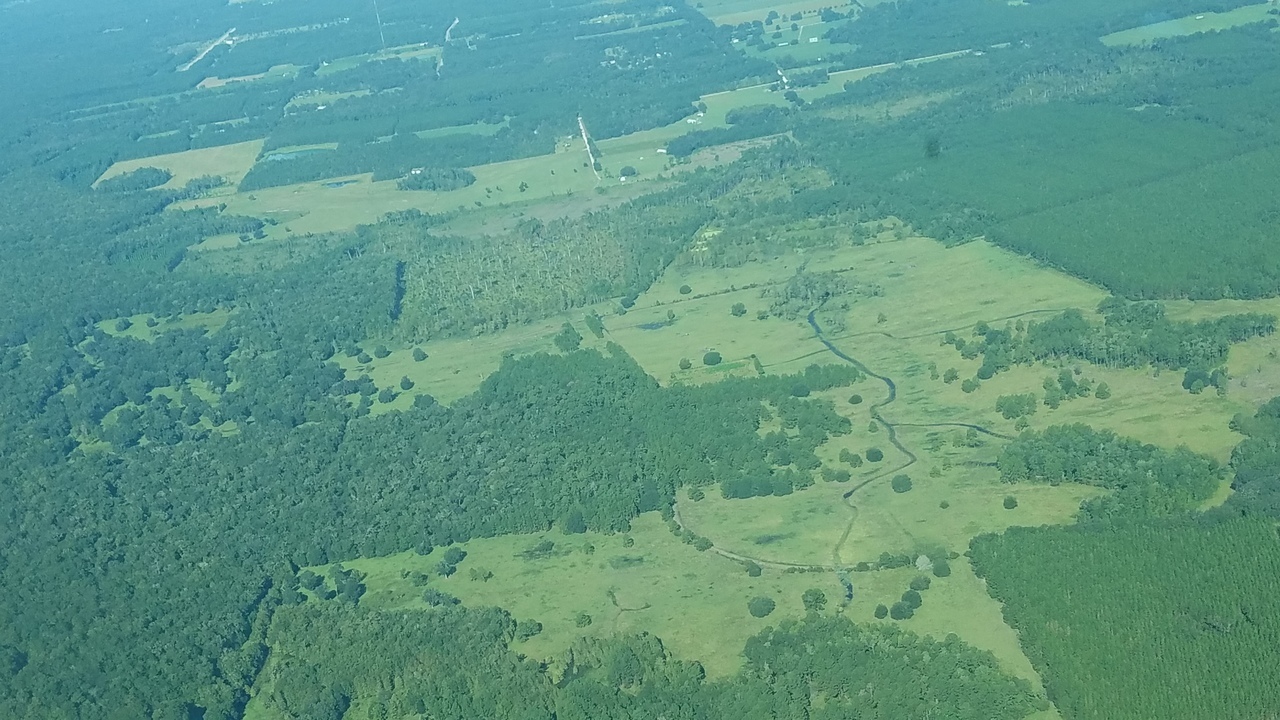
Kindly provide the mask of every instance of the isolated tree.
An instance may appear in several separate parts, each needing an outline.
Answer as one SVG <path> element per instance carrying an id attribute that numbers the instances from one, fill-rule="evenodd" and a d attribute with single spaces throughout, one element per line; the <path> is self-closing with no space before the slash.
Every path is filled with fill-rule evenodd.
<path id="1" fill-rule="evenodd" d="M 1015 496 L 1009 495 L 1004 498 L 1003 503 L 1003 507 L 1010 510 L 1014 509 L 1018 506 L 1018 502 Z"/>
<path id="2" fill-rule="evenodd" d="M 859 394 L 852 394 L 848 399 L 849 404 L 853 405 L 857 405 L 863 403 L 863 397 Z"/>
<path id="3" fill-rule="evenodd" d="M 681 295 L 687 295 L 692 293 L 692 289 L 688 284 L 683 284 L 678 290 Z"/>
<path id="4" fill-rule="evenodd" d="M 752 577 L 759 577 L 762 573 L 762 569 L 760 565 L 752 561 L 746 561 L 744 565 L 748 575 Z"/>
<path id="5" fill-rule="evenodd" d="M 923 591 L 928 590 L 931 584 L 931 579 L 927 576 L 918 576 L 911 581 L 909 586 L 911 590 L 918 591 Z"/>
<path id="6" fill-rule="evenodd" d="M 623 178 L 629 178 L 638 175 L 638 171 L 635 167 L 628 165 L 622 167 L 619 171 L 619 176 Z"/>
<path id="7" fill-rule="evenodd" d="M 563 524 L 563 529 L 566 534 L 581 534 L 586 532 L 587 528 L 581 508 L 573 508 L 565 518 Z"/>
<path id="8" fill-rule="evenodd" d="M 390 350 L 384 345 L 378 345 L 374 351 L 374 356 L 379 359 L 384 359 L 390 355 Z"/>
<path id="9" fill-rule="evenodd" d="M 882 461 L 884 456 L 883 452 L 878 448 L 873 447 L 868 449 L 865 454 L 867 461 L 875 463 Z"/>
<path id="10" fill-rule="evenodd" d="M 802 593 L 802 602 L 807 612 L 820 612 L 825 608 L 827 601 L 825 594 L 822 590 L 815 588 L 811 588 Z"/>
<path id="11" fill-rule="evenodd" d="M 933 564 L 933 573 L 935 577 L 941 578 L 948 577 L 951 573 L 949 562 L 945 559 L 936 559 Z"/>
<path id="12" fill-rule="evenodd" d="M 403 391 L 407 391 L 412 389 L 415 384 L 409 377 L 403 376 L 399 383 L 400 387 Z"/>
<path id="13" fill-rule="evenodd" d="M 894 620 L 903 620 L 910 619 L 914 614 L 914 608 L 902 601 L 900 601 L 893 604 L 889 611 L 889 616 Z"/>
<path id="14" fill-rule="evenodd" d="M 950 504 L 948 500 L 944 500 L 939 503 L 939 508 L 945 510 L 949 508 Z"/>
<path id="15" fill-rule="evenodd" d="M 593 620 L 592 616 L 584 612 L 577 615 L 575 619 L 575 623 L 576 627 L 583 628 L 590 626 L 592 624 Z"/>
<path id="16" fill-rule="evenodd" d="M 873 434 L 879 432 L 879 424 L 873 420 L 869 422 L 867 432 Z"/>
<path id="17" fill-rule="evenodd" d="M 748 609 L 750 614 L 754 617 L 759 618 L 763 618 L 772 613 L 776 606 L 775 601 L 771 598 L 764 596 L 758 596 L 748 601 Z"/>
<path id="18" fill-rule="evenodd" d="M 947 369 L 943 375 L 943 382 L 949 384 L 958 379 L 959 375 L 958 371 L 955 367 Z"/>
<path id="19" fill-rule="evenodd" d="M 891 487 L 894 492 L 899 494 L 909 492 L 912 488 L 912 482 L 909 476 L 902 474 L 898 474 L 893 477 L 891 481 Z"/>
<path id="20" fill-rule="evenodd" d="M 922 604 L 922 597 L 918 590 L 910 589 L 903 593 L 901 600 L 913 609 L 918 609 Z"/>
<path id="21" fill-rule="evenodd" d="M 580 346 L 583 338 L 569 322 L 565 322 L 562 327 L 561 331 L 553 338 L 553 342 L 558 349 L 562 352 L 567 353 L 577 350 Z"/>
<path id="22" fill-rule="evenodd" d="M 516 623 L 515 637 L 517 641 L 525 641 L 541 633 L 543 629 L 542 623 L 532 620 L 521 620 Z"/>
<path id="23" fill-rule="evenodd" d="M 466 551 L 459 547 L 455 546 L 450 546 L 445 551 L 442 558 L 447 563 L 456 565 L 466 558 L 467 555 Z"/>
<path id="24" fill-rule="evenodd" d="M 689 370 L 692 366 L 692 362 L 686 358 L 682 358 L 679 362 L 679 368 L 682 370 Z"/>
<path id="25" fill-rule="evenodd" d="M 372 362 L 373 358 L 365 352 L 361 352 L 357 357 L 357 362 L 361 364 L 368 364 Z"/>
<path id="26" fill-rule="evenodd" d="M 412 354 L 413 360 L 416 362 L 421 362 L 427 359 L 428 356 L 427 353 L 418 347 L 414 347 Z"/>
<path id="27" fill-rule="evenodd" d="M 965 379 L 961 384 L 961 390 L 966 393 L 971 393 L 979 389 L 980 383 L 978 379 L 974 378 Z"/>
<path id="28" fill-rule="evenodd" d="M 704 355 L 703 360 L 704 365 L 709 366 L 719 365 L 722 361 L 722 357 L 718 351 L 709 351 Z"/>
<path id="29" fill-rule="evenodd" d="M 739 302 L 732 305 L 731 310 L 731 314 L 735 317 L 741 317 L 747 314 L 747 309 L 743 303 Z"/>
<path id="30" fill-rule="evenodd" d="M 1109 399 L 1111 396 L 1111 391 L 1107 383 L 1101 382 L 1097 387 L 1094 394 L 1096 399 L 1103 400 Z"/>
<path id="31" fill-rule="evenodd" d="M 874 611 L 874 617 L 878 619 L 883 619 L 887 617 L 889 613 L 889 608 L 883 604 L 878 604 Z"/>
<path id="32" fill-rule="evenodd" d="M 128 318 L 120 318 L 115 324 L 115 330 L 118 332 L 123 332 L 129 330 L 132 326 L 132 321 Z"/>
<path id="33" fill-rule="evenodd" d="M 396 399 L 396 394 L 392 388 L 383 388 L 378 395 L 378 401 L 383 404 L 387 404 L 392 402 Z"/>

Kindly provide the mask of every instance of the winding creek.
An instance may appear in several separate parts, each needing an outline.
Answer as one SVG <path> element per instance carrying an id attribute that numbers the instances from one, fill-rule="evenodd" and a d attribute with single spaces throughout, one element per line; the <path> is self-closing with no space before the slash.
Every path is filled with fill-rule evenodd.
<path id="1" fill-rule="evenodd" d="M 905 456 L 905 462 L 863 480 L 841 495 L 841 502 L 849 510 L 849 518 L 839 539 L 832 549 L 830 565 L 820 565 L 766 560 L 738 553 L 713 545 L 712 550 L 724 557 L 741 562 L 753 562 L 761 566 L 783 568 L 819 568 L 836 573 L 845 590 L 844 605 L 853 599 L 854 589 L 847 565 L 840 554 L 854 528 L 858 515 L 858 508 L 850 501 L 855 494 L 872 483 L 901 472 L 917 463 L 919 457 L 899 439 L 897 428 L 965 428 L 996 438 L 1009 440 L 1013 437 L 980 425 L 958 422 L 916 423 L 895 423 L 885 418 L 881 410 L 898 400 L 897 384 L 891 377 L 874 372 L 863 363 L 840 349 L 825 334 L 815 318 L 820 307 L 808 313 L 807 321 L 815 336 L 831 354 L 850 364 L 869 377 L 884 383 L 889 393 L 885 398 L 869 406 L 870 416 L 884 427 L 890 444 Z M 676 506 L 674 510 L 675 521 L 682 528 L 686 527 Z"/>

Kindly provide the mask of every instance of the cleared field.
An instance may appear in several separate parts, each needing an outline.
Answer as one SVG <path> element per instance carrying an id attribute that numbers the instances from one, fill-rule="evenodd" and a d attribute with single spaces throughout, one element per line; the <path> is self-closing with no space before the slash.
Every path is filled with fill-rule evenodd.
<path id="1" fill-rule="evenodd" d="M 1243 25 L 1265 21 L 1274 17 L 1269 11 L 1277 6 L 1273 3 L 1263 3 L 1243 7 L 1221 13 L 1209 12 L 1161 22 L 1117 32 L 1101 37 L 1102 42 L 1107 45 L 1143 45 L 1161 39 L 1223 30 Z"/>
<path id="2" fill-rule="evenodd" d="M 745 22 L 765 21 L 771 11 L 777 11 L 780 19 L 774 22 L 781 27 L 789 27 L 793 15 L 799 12 L 803 19 L 795 22 L 813 21 L 823 9 L 829 8 L 844 14 L 857 13 L 857 3 L 826 0 L 801 0 L 779 4 L 765 2 L 761 0 L 709 0 L 695 4 L 697 9 L 718 25 L 738 25 Z"/>
<path id="3" fill-rule="evenodd" d="M 440 402 L 447 404 L 476 390 L 484 378 L 496 371 L 506 354 L 528 354 L 538 352 L 556 352 L 552 339 L 566 321 L 572 322 L 583 337 L 583 347 L 603 347 L 605 341 L 597 341 L 580 320 L 590 309 L 582 309 L 576 312 L 496 333 L 469 339 L 436 340 L 418 346 L 429 356 L 419 363 L 413 359 L 413 347 L 388 347 L 390 354 L 384 358 L 374 358 L 369 364 L 361 364 L 354 358 L 339 353 L 335 360 L 352 380 L 366 373 L 380 388 L 391 388 L 399 394 L 392 403 L 375 403 L 370 414 L 408 409 L 417 395 L 430 394 Z M 410 391 L 400 391 L 400 380 L 406 376 L 415 383 Z M 362 346 L 370 355 L 378 343 L 370 342 Z"/>
<path id="4" fill-rule="evenodd" d="M 655 512 L 636 518 L 628 535 L 546 533 L 475 540 L 463 545 L 468 555 L 452 578 L 433 577 L 427 586 L 458 596 L 468 605 L 498 605 L 517 617 L 541 621 L 544 631 L 521 646 L 521 651 L 538 658 L 549 658 L 567 649 L 575 637 L 646 631 L 657 635 L 678 658 L 702 661 L 710 676 L 723 677 L 739 669 L 746 640 L 767 626 L 804 615 L 800 596 L 807 588 L 820 587 L 833 601 L 844 594 L 833 573 L 797 574 L 766 571 L 761 577 L 749 577 L 741 565 L 711 552 L 698 552 L 673 536 Z M 422 607 L 421 590 L 402 576 L 414 570 L 432 575 L 443 551 L 422 557 L 409 553 L 347 564 L 367 573 L 368 594 L 361 602 L 374 607 Z M 747 600 L 760 594 L 774 597 L 778 607 L 768 618 L 756 619 L 747 612 Z M 521 555 L 547 539 L 555 545 L 545 558 L 527 558 Z M 493 572 L 488 581 L 470 579 L 470 569 Z M 591 615 L 592 625 L 580 629 L 575 622 L 580 613 Z M 628 536 L 634 543 L 630 548 L 623 545 Z"/>
<path id="5" fill-rule="evenodd" d="M 264 140 L 257 140 L 237 144 L 190 150 L 183 152 L 118 162 L 112 165 L 95 183 L 145 167 L 155 167 L 167 170 L 174 176 L 163 188 L 179 188 L 194 178 L 209 175 L 225 177 L 232 186 L 239 183 L 248 172 L 261 152 Z"/>
<path id="6" fill-rule="evenodd" d="M 161 333 L 176 330 L 202 329 L 210 333 L 216 332 L 226 325 L 230 318 L 233 310 L 224 308 L 205 313 L 193 313 L 172 317 L 160 317 L 149 314 L 141 314 L 123 318 L 113 318 L 98 322 L 97 327 L 109 335 L 120 337 L 129 337 L 150 342 Z M 120 320 L 128 320 L 128 327 L 122 330 L 117 328 Z M 148 325 L 148 320 L 155 320 L 157 324 L 153 327 Z"/>
<path id="7" fill-rule="evenodd" d="M 275 217 L 284 221 L 267 232 L 269 237 L 290 233 L 325 232 L 373 222 L 388 212 L 416 209 L 436 213 L 487 206 L 523 206 L 545 199 L 593 190 L 598 184 L 589 167 L 583 167 L 585 152 L 565 152 L 471 168 L 477 179 L 473 186 L 446 192 L 411 192 L 398 190 L 395 181 L 372 182 L 372 174 L 360 175 L 259 190 L 189 203 L 194 206 L 226 202 L 229 212 L 260 217 Z M 522 182 L 529 184 L 524 192 L 519 189 Z"/>
<path id="8" fill-rule="evenodd" d="M 881 553 L 931 553 L 936 547 L 961 553 L 974 535 L 1020 525 L 1066 524 L 1072 522 L 1081 501 L 1100 493 L 1094 488 L 1065 485 L 1059 487 L 1003 484 L 994 468 L 966 465 L 975 455 L 988 462 L 995 453 L 994 440 L 986 451 L 945 447 L 935 452 L 923 451 L 925 431 L 900 432 L 900 439 L 920 456 L 919 462 L 901 471 L 912 478 L 913 486 L 908 493 L 894 493 L 888 479 L 904 463 L 887 453 L 884 462 L 863 464 L 850 483 L 821 483 L 787 496 L 729 500 L 711 492 L 700 502 L 680 501 L 681 517 L 692 531 L 713 539 L 722 548 L 749 557 L 790 564 L 853 565 L 859 562 L 874 562 Z M 845 501 L 842 496 L 863 479 L 883 475 Z M 1020 503 L 1014 510 L 1003 509 L 1002 500 L 1013 493 Z M 936 478 L 929 472 L 936 467 L 941 472 Z M 837 462 L 826 462 L 831 467 L 843 467 Z M 887 448 L 883 431 L 880 446 Z"/>
<path id="9" fill-rule="evenodd" d="M 441 55 L 443 48 L 424 44 L 412 44 L 385 49 L 375 53 L 343 57 L 329 62 L 322 63 L 316 71 L 316 76 L 321 77 L 352 69 L 366 62 L 390 59 L 414 59 L 429 60 L 437 58 Z"/>
<path id="10" fill-rule="evenodd" d="M 214 77 L 207 77 L 197 85 L 197 89 L 214 89 L 237 83 L 252 82 L 264 80 L 274 80 L 293 79 L 303 67 L 296 65 L 284 64 L 274 66 L 265 72 L 249 75 L 224 78 Z"/>
<path id="11" fill-rule="evenodd" d="M 370 95 L 371 91 L 364 89 L 352 91 L 340 92 L 313 91 L 293 97 L 286 106 L 286 109 L 303 106 L 316 106 L 329 104 L 340 100 Z"/>

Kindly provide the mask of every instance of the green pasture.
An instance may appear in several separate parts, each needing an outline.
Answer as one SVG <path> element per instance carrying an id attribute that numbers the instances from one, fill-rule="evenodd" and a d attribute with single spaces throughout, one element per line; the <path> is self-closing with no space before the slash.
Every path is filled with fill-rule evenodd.
<path id="1" fill-rule="evenodd" d="M 361 602 L 371 607 L 425 607 L 421 593 L 404 575 L 417 571 L 434 576 L 427 585 L 456 596 L 470 606 L 503 606 L 517 618 L 538 620 L 545 627 L 542 633 L 517 648 L 533 657 L 549 659 L 566 650 L 578 636 L 649 632 L 661 638 L 668 649 L 682 659 L 701 661 L 711 677 L 724 677 L 739 669 L 746 640 L 766 627 L 804 614 L 800 595 L 809 588 L 821 588 L 834 604 L 844 593 L 833 573 L 785 573 L 769 570 L 753 579 L 742 566 L 711 551 L 700 552 L 680 542 L 654 512 L 635 519 L 631 533 L 566 535 L 557 530 L 544 533 L 473 540 L 462 546 L 469 554 L 452 577 L 442 578 L 433 573 L 443 550 L 422 558 L 412 553 L 346 563 L 367 574 L 368 593 Z M 749 598 L 765 594 L 775 599 L 778 608 L 767 618 L 753 618 L 746 609 Z M 548 539 L 556 546 L 548 557 L 528 560 L 521 554 Z M 470 579 L 471 569 L 491 571 L 489 581 Z M 591 615 L 592 625 L 580 629 L 575 622 L 580 613 Z M 626 537 L 633 539 L 633 547 L 623 546 Z"/>
<path id="2" fill-rule="evenodd" d="M 392 403 L 374 403 L 370 414 L 409 409 L 418 395 L 429 394 L 445 405 L 475 391 L 483 380 L 499 368 L 504 356 L 557 351 L 552 340 L 566 322 L 571 322 L 583 337 L 582 346 L 603 351 L 606 341 L 596 339 L 581 320 L 592 308 L 584 308 L 556 317 L 472 338 L 434 340 L 414 346 L 387 343 L 390 354 L 384 358 L 373 357 L 373 351 L 379 343 L 371 340 L 360 347 L 372 357 L 370 364 L 363 364 L 341 352 L 333 359 L 352 380 L 367 374 L 379 388 L 391 388 L 398 394 Z M 406 376 L 415 384 L 411 390 L 402 392 L 399 381 Z M 420 362 L 413 360 L 414 347 L 422 349 L 428 357 Z"/>
<path id="3" fill-rule="evenodd" d="M 373 182 L 371 173 L 240 193 L 211 200 L 198 200 L 183 205 L 193 206 L 226 203 L 229 212 L 264 218 L 274 217 L 283 221 L 268 231 L 268 237 L 291 233 L 326 232 L 374 222 L 387 213 L 412 209 L 438 213 L 488 206 L 521 206 L 552 198 L 593 191 L 598 183 L 590 168 L 584 166 L 587 152 L 579 147 L 574 150 L 475 167 L 476 183 L 466 188 L 443 192 L 397 190 L 396 181 Z M 519 190 L 521 183 L 528 183 L 526 191 Z"/>
<path id="4" fill-rule="evenodd" d="M 413 134 L 422 139 L 469 133 L 477 135 L 492 136 L 504 128 L 509 126 L 509 119 L 501 123 L 491 123 L 479 122 L 467 125 L 450 126 L 418 131 Z"/>
<path id="5" fill-rule="evenodd" d="M 190 150 L 182 152 L 117 162 L 107 169 L 95 183 L 145 167 L 155 167 L 167 170 L 174 176 L 163 188 L 180 188 L 189 181 L 202 176 L 211 175 L 224 177 L 232 185 L 238 184 L 248 172 L 261 152 L 264 140 L 257 140 L 230 145 Z"/>
<path id="6" fill-rule="evenodd" d="M 129 337 L 150 342 L 159 334 L 175 330 L 187 330 L 199 328 L 209 333 L 215 333 L 227 324 L 233 311 L 229 309 L 223 308 L 204 313 L 191 313 L 170 317 L 158 316 L 146 313 L 119 318 L 112 318 L 98 322 L 96 326 L 108 335 L 119 337 Z M 117 325 L 121 319 L 129 320 L 130 326 L 124 330 L 118 330 Z M 153 319 L 157 321 L 156 327 L 149 327 L 147 322 Z"/>
<path id="7" fill-rule="evenodd" d="M 1208 12 L 1152 24 L 1113 33 L 1102 37 L 1100 41 L 1109 46 L 1130 45 L 1145 45 L 1161 39 L 1190 35 L 1199 33 L 1220 31 L 1243 25 L 1266 21 L 1274 17 L 1270 12 L 1276 7 L 1275 3 L 1269 2 L 1237 8 L 1222 13 Z"/>
<path id="8" fill-rule="evenodd" d="M 371 91 L 364 89 L 359 90 L 335 92 L 321 91 L 312 91 L 293 97 L 286 106 L 286 109 L 303 106 L 315 106 L 331 104 L 340 100 L 370 95 Z"/>
<path id="9" fill-rule="evenodd" d="M 355 68 L 366 62 L 390 59 L 418 59 L 427 60 L 438 58 L 441 54 L 444 48 L 423 44 L 415 44 L 385 49 L 374 53 L 343 57 L 323 64 L 316 70 L 316 77 L 323 77 Z"/>
<path id="10" fill-rule="evenodd" d="M 792 14 L 802 13 L 803 19 L 795 22 L 814 22 L 822 9 L 831 8 L 844 14 L 856 11 L 856 3 L 825 0 L 798 0 L 779 3 L 768 3 L 761 0 L 705 0 L 695 3 L 695 7 L 715 23 L 721 25 L 738 25 L 745 22 L 764 21 L 771 10 L 778 12 L 781 18 L 774 23 L 789 29 Z"/>

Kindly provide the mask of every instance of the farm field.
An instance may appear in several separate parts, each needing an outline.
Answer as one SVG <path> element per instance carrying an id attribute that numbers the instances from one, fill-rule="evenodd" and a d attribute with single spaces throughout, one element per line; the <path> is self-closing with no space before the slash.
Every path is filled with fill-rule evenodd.
<path id="1" fill-rule="evenodd" d="M 169 188 L 180 188 L 191 180 L 202 176 L 211 175 L 224 177 L 233 186 L 243 179 L 261 152 L 264 142 L 257 140 L 230 145 L 190 150 L 182 152 L 118 162 L 114 164 L 99 178 L 98 182 L 145 167 L 155 167 L 168 170 L 174 177 L 162 187 Z"/>
<path id="2" fill-rule="evenodd" d="M 1124 45 L 1143 45 L 1162 39 L 1228 29 L 1233 27 L 1265 21 L 1274 16 L 1269 13 L 1276 5 L 1270 2 L 1246 6 L 1220 13 L 1208 12 L 1152 24 L 1113 33 L 1102 37 L 1102 43 L 1113 46 Z"/>

